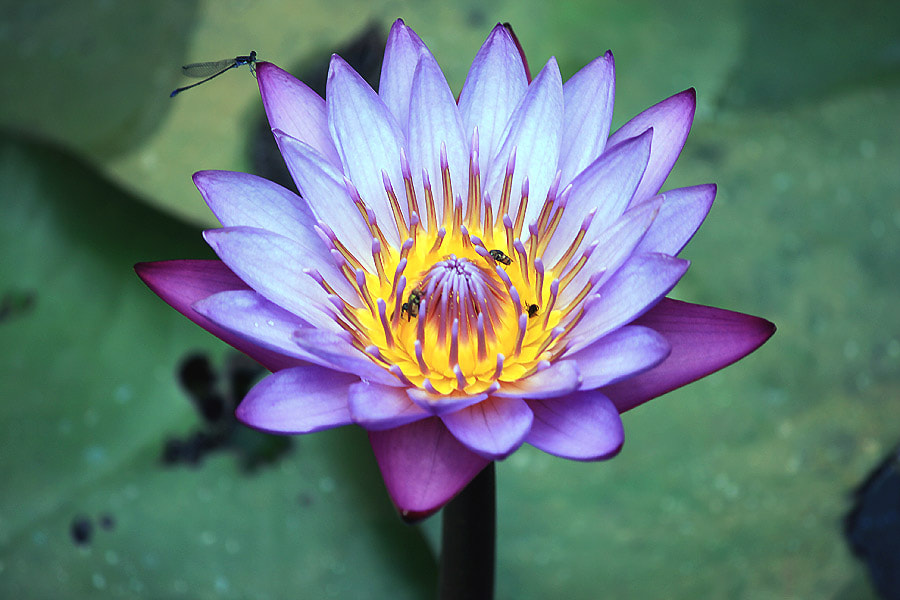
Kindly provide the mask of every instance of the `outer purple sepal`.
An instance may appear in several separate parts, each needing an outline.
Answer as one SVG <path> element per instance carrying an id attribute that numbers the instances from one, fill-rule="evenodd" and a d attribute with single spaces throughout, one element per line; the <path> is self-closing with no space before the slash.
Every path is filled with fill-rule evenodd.
<path id="1" fill-rule="evenodd" d="M 369 438 L 389 494 L 405 521 L 416 521 L 433 514 L 455 495 L 490 462 L 472 452 L 456 439 L 438 418 L 433 417 L 390 430 L 369 433 Z"/>
<path id="2" fill-rule="evenodd" d="M 625 412 L 651 399 L 701 378 L 729 365 L 757 349 L 775 332 L 775 325 L 765 319 L 736 312 L 664 298 L 653 308 L 633 323 L 651 328 L 664 336 L 672 349 L 669 357 L 656 367 L 640 375 L 600 389 L 613 401 L 620 412 Z"/>

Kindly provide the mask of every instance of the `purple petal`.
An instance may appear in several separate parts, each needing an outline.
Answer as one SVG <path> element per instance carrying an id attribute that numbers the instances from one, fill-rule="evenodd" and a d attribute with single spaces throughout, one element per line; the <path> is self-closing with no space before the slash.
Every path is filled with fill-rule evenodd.
<path id="1" fill-rule="evenodd" d="M 587 391 L 556 399 L 540 401 L 530 401 L 529 405 L 534 413 L 534 421 L 526 442 L 550 454 L 573 460 L 590 461 L 607 459 L 618 453 L 623 443 L 624 431 L 618 411 L 609 398 L 596 391 Z"/>
<path id="2" fill-rule="evenodd" d="M 563 87 L 565 110 L 560 158 L 561 183 L 563 187 L 602 154 L 609 135 L 615 95 L 615 68 L 612 53 L 608 50 L 604 55 L 593 60 L 565 83 Z"/>
<path id="3" fill-rule="evenodd" d="M 608 146 L 612 146 L 624 140 L 635 136 L 650 128 L 654 130 L 650 161 L 632 204 L 639 202 L 656 194 L 662 186 L 678 157 L 685 143 L 693 120 L 696 104 L 696 91 L 692 88 L 673 96 L 649 108 L 636 116 L 609 137 Z"/>
<path id="4" fill-rule="evenodd" d="M 758 317 L 711 307 L 682 302 L 665 298 L 634 323 L 654 329 L 665 337 L 672 349 L 670 356 L 658 366 L 640 375 L 602 389 L 610 398 L 621 413 L 660 395 L 703 377 L 733 363 L 761 346 L 775 331 L 774 324 Z"/>
<path id="5" fill-rule="evenodd" d="M 511 215 L 515 215 L 518 208 L 522 181 L 527 177 L 529 181 L 530 199 L 526 211 L 525 223 L 533 222 L 541 210 L 549 188 L 556 174 L 562 133 L 563 101 L 561 76 L 555 59 L 551 58 L 529 86 L 526 93 L 513 112 L 501 138 L 500 149 L 493 158 L 485 176 L 486 188 L 493 198 L 499 198 L 508 158 L 516 148 L 515 173 L 512 182 L 513 194 L 509 209 Z"/>
<path id="6" fill-rule="evenodd" d="M 407 392 L 411 400 L 424 410 L 428 412 L 432 415 L 439 416 L 451 413 L 482 401 L 487 398 L 487 394 L 465 395 L 458 395 L 448 396 L 431 394 L 424 390 L 417 388 L 408 388 Z"/>
<path id="7" fill-rule="evenodd" d="M 588 390 L 611 384 L 645 371 L 657 365 L 670 354 L 670 346 L 662 335 L 649 328 L 638 326 L 624 326 L 601 338 L 592 344 L 573 354 L 566 354 L 565 359 L 575 361 L 582 377 L 581 390 Z"/>
<path id="8" fill-rule="evenodd" d="M 220 292 L 230 290 L 247 290 L 251 289 L 220 261 L 214 260 L 176 260 L 147 263 L 138 263 L 135 267 L 135 271 L 148 287 L 167 303 L 198 325 L 273 371 L 295 366 L 300 363 L 295 359 L 259 346 L 223 328 L 194 310 L 191 306 L 197 301 Z"/>
<path id="9" fill-rule="evenodd" d="M 649 309 L 674 287 L 689 267 L 689 261 L 659 254 L 633 256 L 599 291 L 599 296 L 588 306 L 582 319 L 572 330 L 567 341 L 570 352 L 575 352 L 591 344 L 606 334 L 631 321 Z"/>
<path id="10" fill-rule="evenodd" d="M 463 488 L 490 462 L 470 451 L 452 435 L 438 418 L 430 418 L 390 430 L 369 433 L 370 441 L 389 494 L 403 517 L 409 521 L 419 520 L 437 511 Z"/>
<path id="11" fill-rule="evenodd" d="M 358 350 L 350 343 L 348 334 L 343 330 L 339 333 L 328 332 L 315 329 L 300 329 L 293 332 L 294 342 L 305 352 L 315 357 L 321 363 L 336 371 L 355 374 L 358 379 L 392 387 L 399 387 L 404 385 L 384 368 L 373 362 L 369 357 Z"/>
<path id="12" fill-rule="evenodd" d="M 461 118 L 456 102 L 443 74 L 432 56 L 428 54 L 422 57 L 415 71 L 411 93 L 409 112 L 409 160 L 413 177 L 417 183 L 416 190 L 420 217 L 425 223 L 424 188 L 422 182 L 422 168 L 426 169 L 434 189 L 438 189 L 441 178 L 441 144 L 445 144 L 454 194 L 466 199 L 468 192 L 468 170 L 467 141 L 464 137 Z M 435 194 L 436 222 L 441 223 L 443 209 L 442 194 Z"/>
<path id="13" fill-rule="evenodd" d="M 316 235 L 311 227 L 315 222 L 311 210 L 299 196 L 279 185 L 257 176 L 243 173 L 226 171 L 203 171 L 193 174 L 193 180 L 207 204 L 223 226 L 248 226 L 267 230 L 300 241 Z"/>
<path id="14" fill-rule="evenodd" d="M 355 423 L 370 431 L 378 431 L 397 427 L 429 417 L 431 413 L 427 412 L 411 401 L 405 390 L 376 384 L 368 382 L 360 382 L 350 387 L 349 394 L 349 406 L 351 415 Z"/>
<path id="15" fill-rule="evenodd" d="M 412 83 L 415 69 L 421 55 L 430 53 L 424 43 L 412 29 L 406 26 L 402 19 L 397 19 L 392 26 L 387 39 L 381 73 L 378 93 L 384 103 L 394 115 L 404 133 L 407 129 Z"/>
<path id="16" fill-rule="evenodd" d="M 636 253 L 655 252 L 676 256 L 690 240 L 708 214 L 716 194 L 716 184 L 707 184 L 685 188 L 681 188 L 665 192 L 664 199 L 657 217 L 635 250 Z"/>
<path id="17" fill-rule="evenodd" d="M 453 435 L 470 449 L 485 458 L 493 460 L 505 458 L 522 444 L 531 427 L 533 415 L 526 402 L 518 398 L 488 398 L 487 400 L 442 417 L 444 423 Z"/>
<path id="18" fill-rule="evenodd" d="M 401 187 L 400 151 L 404 144 L 403 134 L 394 116 L 368 84 L 342 59 L 335 55 L 332 59 L 327 82 L 327 105 L 330 129 L 341 159 L 345 174 L 353 181 L 363 199 L 374 211 L 380 226 L 388 240 L 399 248 L 399 235 L 385 190 L 382 171 L 387 174 L 396 189 Z M 404 217 L 408 219 L 406 203 L 400 202 Z"/>
<path id="19" fill-rule="evenodd" d="M 329 132 L 327 118 L 325 100 L 314 91 L 290 74 L 271 63 L 259 62 L 257 66 L 257 77 L 263 103 L 271 129 L 278 129 L 297 139 L 301 140 L 315 149 L 332 165 L 340 167 L 340 159 Z"/>
<path id="20" fill-rule="evenodd" d="M 511 383 L 503 383 L 500 390 L 492 393 L 492 397 L 505 398 L 517 398 L 538 399 L 554 397 L 564 395 L 578 389 L 581 382 L 581 378 L 575 362 L 563 360 L 554 363 L 548 367 L 524 379 Z"/>
<path id="21" fill-rule="evenodd" d="M 355 376 L 336 372 L 314 365 L 308 365 L 282 370 L 267 377 L 253 388 L 238 406 L 235 414 L 238 420 L 251 427 L 272 433 L 291 434 L 308 433 L 341 426 L 352 423 L 348 406 L 348 388 L 359 379 Z"/>
<path id="22" fill-rule="evenodd" d="M 498 24 L 491 32 L 474 59 L 459 97 L 459 111 L 463 121 L 464 133 L 467 140 L 477 126 L 479 134 L 479 162 L 482 178 L 486 177 L 493 158 L 499 149 L 504 131 L 514 109 L 525 94 L 528 84 L 521 57 L 514 41 L 506 29 Z"/>
<path id="23" fill-rule="evenodd" d="M 307 248 L 286 237 L 255 228 L 236 227 L 204 231 L 205 239 L 226 265 L 255 290 L 277 305 L 301 317 L 312 325 L 336 331 L 340 329 L 331 316 L 331 305 L 327 299 L 327 294 L 312 278 L 303 271 L 304 266 L 298 258 L 306 256 Z M 310 260 L 309 265 L 328 271 L 329 282 L 339 283 L 330 271 L 334 269 L 333 263 L 316 264 Z"/>
<path id="24" fill-rule="evenodd" d="M 596 211 L 585 234 L 585 239 L 594 240 L 622 216 L 637 187 L 646 168 L 651 149 L 652 131 L 648 131 L 643 134 L 625 141 L 608 150 L 574 179 L 568 201 L 559 224 L 544 253 L 544 262 L 551 265 L 562 255 L 576 236 L 585 219 L 591 211 Z"/>
<path id="25" fill-rule="evenodd" d="M 375 267 L 371 252 L 372 234 L 347 191 L 342 174 L 325 160 L 311 147 L 277 130 L 273 132 L 280 150 L 298 190 L 316 217 L 331 229 L 352 254 L 369 269 L 374 271 Z"/>

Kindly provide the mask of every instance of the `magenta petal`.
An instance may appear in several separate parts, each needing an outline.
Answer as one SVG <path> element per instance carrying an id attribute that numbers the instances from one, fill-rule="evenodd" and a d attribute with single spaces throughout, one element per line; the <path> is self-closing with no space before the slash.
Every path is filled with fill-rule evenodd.
<path id="1" fill-rule="evenodd" d="M 194 310 L 192 306 L 195 302 L 222 291 L 251 289 L 220 261 L 214 260 L 174 260 L 146 263 L 138 263 L 135 267 L 135 271 L 148 287 L 170 305 L 195 323 L 240 351 L 254 359 L 270 370 L 274 371 L 298 365 L 298 360 L 262 347 L 220 326 Z"/>
<path id="2" fill-rule="evenodd" d="M 328 126 L 325 100 L 306 85 L 285 71 L 270 63 L 260 61 L 257 65 L 257 77 L 263 103 L 271 129 L 278 129 L 312 146 L 334 166 L 340 167 L 340 159 L 331 137 Z"/>
<path id="3" fill-rule="evenodd" d="M 420 56 L 430 53 L 425 45 L 415 32 L 404 23 L 402 19 L 397 19 L 392 26 L 387 39 L 382 66 L 378 93 L 384 103 L 392 112 L 403 130 L 407 130 L 412 80 Z"/>
<path id="4" fill-rule="evenodd" d="M 716 194 L 716 184 L 707 184 L 666 191 L 663 195 L 664 199 L 656 218 L 644 237 L 635 249 L 635 253 L 656 252 L 676 256 L 690 240 L 708 214 Z"/>
<path id="5" fill-rule="evenodd" d="M 635 136 L 650 128 L 654 130 L 650 161 L 640 185 L 634 196 L 633 205 L 656 194 L 662 186 L 682 150 L 692 124 L 696 105 L 696 91 L 692 88 L 673 96 L 651 107 L 634 117 L 611 136 L 607 145 L 612 146 L 624 140 Z"/>
<path id="6" fill-rule="evenodd" d="M 488 398 L 487 400 L 442 417 L 444 423 L 453 435 L 470 449 L 485 458 L 493 460 L 505 458 L 522 444 L 531 427 L 533 415 L 526 402 L 518 398 Z"/>
<path id="7" fill-rule="evenodd" d="M 361 382 L 350 386 L 349 397 L 349 406 L 352 417 L 355 423 L 370 431 L 378 431 L 393 428 L 423 419 L 432 415 L 413 402 L 403 389 L 385 386 L 367 382 Z"/>
<path id="8" fill-rule="evenodd" d="M 461 490 L 490 462 L 469 450 L 450 433 L 439 419 L 433 417 L 390 430 L 369 433 L 369 438 L 389 494 L 403 517 L 410 521 L 418 520 L 433 514 Z"/>
<path id="9" fill-rule="evenodd" d="M 565 359 L 575 361 L 582 377 L 581 390 L 588 390 L 611 384 L 645 371 L 657 365 L 670 354 L 670 346 L 662 335 L 649 328 L 638 326 L 624 326 L 605 336 L 583 349 L 573 354 L 566 354 Z"/>
<path id="10" fill-rule="evenodd" d="M 553 363 L 548 367 L 528 377 L 513 383 L 504 383 L 499 391 L 493 392 L 492 396 L 502 398 L 520 398 L 537 399 L 554 397 L 567 394 L 577 389 L 581 383 L 581 377 L 575 363 L 571 361 L 562 360 Z"/>
<path id="11" fill-rule="evenodd" d="M 251 390 L 239 405 L 235 414 L 239 420 L 249 426 L 272 433 L 293 434 L 308 433 L 346 425 L 352 422 L 348 405 L 348 388 L 359 379 L 352 375 L 336 372 L 314 365 L 308 365 L 283 370 L 268 376 Z"/>
<path id="12" fill-rule="evenodd" d="M 534 421 L 526 442 L 550 454 L 573 460 L 590 461 L 607 459 L 618 453 L 623 443 L 624 431 L 618 411 L 609 398 L 596 391 L 586 391 L 562 398 L 528 402 L 534 414 Z"/>
<path id="13" fill-rule="evenodd" d="M 612 53 L 608 51 L 601 57 L 596 58 L 570 78 L 563 86 L 565 109 L 562 143 L 560 155 L 561 185 L 564 186 L 598 157 L 603 150 L 609 135 L 614 102 L 615 86 L 615 68 Z"/>
<path id="14" fill-rule="evenodd" d="M 656 367 L 642 374 L 601 389 L 611 398 L 621 413 L 660 395 L 703 377 L 733 363 L 761 346 L 775 331 L 774 324 L 758 317 L 711 307 L 678 301 L 666 298 L 633 323 L 653 329 L 663 335 L 672 348 L 670 356 Z"/>

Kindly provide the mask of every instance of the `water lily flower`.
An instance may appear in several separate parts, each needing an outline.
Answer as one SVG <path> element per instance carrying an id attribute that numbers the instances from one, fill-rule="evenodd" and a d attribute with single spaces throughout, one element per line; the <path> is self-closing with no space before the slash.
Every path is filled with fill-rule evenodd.
<path id="1" fill-rule="evenodd" d="M 139 264 L 136 270 L 150 288 L 184 315 L 272 370 L 242 401 L 236 416 L 247 425 L 269 432 L 296 434 L 355 424 L 366 429 L 389 494 L 403 515 L 413 519 L 437 511 L 490 462 L 507 457 L 524 443 L 567 459 L 590 461 L 612 458 L 624 443 L 621 413 L 736 361 L 760 346 L 775 331 L 772 323 L 756 317 L 664 298 L 687 270 L 689 261 L 676 257 L 708 213 L 717 189 L 710 184 L 659 192 L 687 138 L 695 110 L 695 91 L 683 91 L 644 111 L 610 135 L 614 95 L 614 61 L 608 51 L 564 82 L 552 57 L 532 81 L 516 41 L 504 26 L 495 27 L 477 54 L 457 100 L 429 49 L 400 19 L 390 30 L 377 94 L 340 56 L 332 57 L 325 99 L 272 63 L 257 63 L 258 82 L 272 131 L 301 196 L 249 173 L 199 171 L 193 180 L 223 227 L 204 234 L 221 261 L 187 260 Z"/>

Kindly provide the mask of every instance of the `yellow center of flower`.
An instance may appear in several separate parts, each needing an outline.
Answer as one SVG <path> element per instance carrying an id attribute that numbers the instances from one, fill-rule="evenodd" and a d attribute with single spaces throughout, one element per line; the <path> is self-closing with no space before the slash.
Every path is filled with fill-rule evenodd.
<path id="1" fill-rule="evenodd" d="M 424 201 L 417 198 L 406 157 L 401 154 L 406 216 L 391 182 L 384 175 L 385 191 L 395 219 L 387 225 L 379 223 L 351 183 L 347 186 L 373 236 L 374 273 L 366 269 L 331 233 L 330 237 L 343 273 L 359 293 L 361 308 L 333 297 L 340 314 L 339 323 L 350 333 L 352 343 L 403 381 L 436 395 L 472 395 L 499 389 L 504 383 L 518 381 L 549 365 L 564 350 L 563 339 L 580 318 L 579 308 L 591 287 L 589 282 L 566 307 L 557 306 L 557 296 L 584 266 L 589 251 L 573 261 L 589 220 L 566 250 L 552 265 L 543 265 L 542 256 L 562 216 L 568 190 L 557 195 L 558 181 L 551 187 L 537 221 L 527 227 L 526 241 L 522 242 L 528 198 L 527 178 L 515 204 L 512 187 L 515 153 L 509 159 L 501 195 L 495 208 L 482 192 L 477 163 L 477 132 L 470 158 L 468 196 L 466 200 L 454 195 L 445 153 L 442 157 L 441 187 L 435 195 L 427 178 L 424 183 Z M 382 228 L 394 226 L 403 242 L 399 249 L 388 243 Z M 424 204 L 424 224 L 418 213 Z M 319 280 L 331 294 L 330 286 Z"/>

